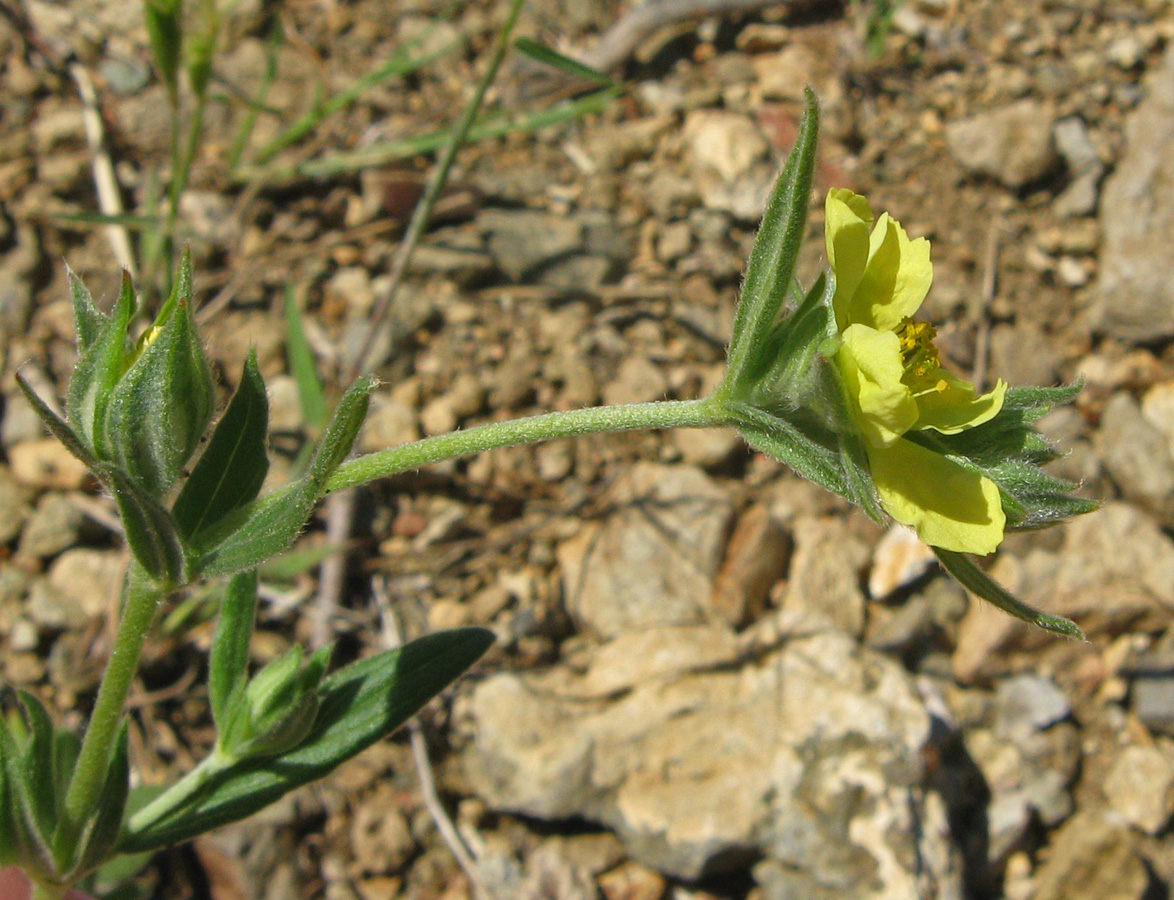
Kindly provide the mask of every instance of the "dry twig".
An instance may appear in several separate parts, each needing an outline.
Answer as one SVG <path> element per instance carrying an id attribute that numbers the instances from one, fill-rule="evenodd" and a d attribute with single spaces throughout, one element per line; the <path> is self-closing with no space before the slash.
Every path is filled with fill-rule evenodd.
<path id="1" fill-rule="evenodd" d="M 987 374 L 991 325 L 991 308 L 997 292 L 999 243 L 1001 228 L 1001 221 L 997 216 L 991 223 L 984 255 L 984 267 L 978 315 L 978 331 L 976 336 L 975 355 L 972 377 L 976 390 L 982 393 Z"/>
<path id="2" fill-rule="evenodd" d="M 69 70 L 77 86 L 79 95 L 83 105 L 83 117 L 86 135 L 93 155 L 93 172 L 100 212 L 105 216 L 113 218 L 124 214 L 117 178 L 105 141 L 105 134 L 96 89 L 88 72 L 80 63 L 71 63 Z M 127 229 L 116 222 L 111 222 L 103 227 L 119 265 L 135 278 L 136 272 L 133 250 Z"/>

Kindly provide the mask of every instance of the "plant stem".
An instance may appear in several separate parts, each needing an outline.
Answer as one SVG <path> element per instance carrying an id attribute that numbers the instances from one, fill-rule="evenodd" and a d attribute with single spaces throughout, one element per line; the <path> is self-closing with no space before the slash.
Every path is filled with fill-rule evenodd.
<path id="1" fill-rule="evenodd" d="M 185 775 L 148 804 L 133 814 L 126 822 L 124 833 L 128 838 L 140 835 L 180 810 L 203 791 L 206 787 L 236 762 L 215 748 L 212 753 Z"/>
<path id="2" fill-rule="evenodd" d="M 117 633 L 68 789 L 55 841 L 60 846 L 69 846 L 74 843 L 95 806 L 102 791 L 113 750 L 122 721 L 125 702 L 137 670 L 138 660 L 159 604 L 167 592 L 158 588 L 138 565 L 132 562 L 124 583 L 124 601 Z"/>
<path id="3" fill-rule="evenodd" d="M 562 411 L 479 426 L 466 430 L 436 436 L 374 453 L 343 463 L 329 480 L 327 490 L 336 491 L 352 487 L 442 460 L 469 455 L 490 449 L 600 432 L 687 427 L 706 427 L 727 424 L 727 416 L 723 407 L 711 398 L 701 400 L 681 401 L 663 401 Z"/>

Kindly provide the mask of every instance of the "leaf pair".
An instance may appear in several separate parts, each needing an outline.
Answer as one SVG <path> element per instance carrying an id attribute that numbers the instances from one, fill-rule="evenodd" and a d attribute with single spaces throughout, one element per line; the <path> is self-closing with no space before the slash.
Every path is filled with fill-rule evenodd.
<path id="1" fill-rule="evenodd" d="M 67 822 L 65 815 L 65 797 L 80 750 L 80 739 L 69 730 L 55 729 L 45 708 L 35 696 L 23 691 L 15 695 L 6 716 L 0 720 L 0 865 L 18 864 L 45 882 L 69 885 L 104 862 L 111 852 L 119 834 L 127 798 L 129 770 L 126 727 L 120 730 L 97 803 L 84 822 Z"/>
<path id="2" fill-rule="evenodd" d="M 328 650 L 318 651 L 304 667 L 299 651 L 282 656 L 249 680 L 247 676 L 248 646 L 255 614 L 257 576 L 251 572 L 235 576 L 231 581 L 213 641 L 209 679 L 210 697 L 220 737 L 211 756 L 129 819 L 118 847 L 119 852 L 139 852 L 182 841 L 260 810 L 288 792 L 325 775 L 378 740 L 390 734 L 475 662 L 493 642 L 492 632 L 474 627 L 435 634 L 352 664 L 323 679 Z"/>

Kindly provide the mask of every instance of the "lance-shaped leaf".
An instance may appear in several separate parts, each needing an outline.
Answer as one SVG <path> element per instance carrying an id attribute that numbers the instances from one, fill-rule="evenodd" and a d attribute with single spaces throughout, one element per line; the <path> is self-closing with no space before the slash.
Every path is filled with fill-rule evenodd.
<path id="1" fill-rule="evenodd" d="M 741 296 L 735 316 L 725 386 L 736 394 L 753 384 L 755 378 L 773 362 L 766 349 L 779 312 L 790 290 L 795 266 L 805 229 L 816 157 L 819 110 L 813 92 L 807 89 L 806 105 L 796 142 L 768 200 L 763 220 L 751 252 Z"/>
<path id="2" fill-rule="evenodd" d="M 17 833 L 13 815 L 14 798 L 9 783 L 8 770 L 10 763 L 7 754 L 11 742 L 0 739 L 0 868 L 18 863 L 16 852 Z M 7 726 L 0 715 L 0 731 L 7 732 Z"/>
<path id="3" fill-rule="evenodd" d="M 112 460 L 154 498 L 164 499 L 197 447 L 211 418 L 214 400 L 213 380 L 191 317 L 190 303 L 182 296 L 170 310 L 166 304 L 159 320 L 145 336 L 137 359 L 111 391 L 105 417 L 105 434 L 110 446 Z"/>
<path id="4" fill-rule="evenodd" d="M 236 574 L 230 579 L 224 599 L 220 606 L 219 616 L 211 647 L 209 669 L 209 691 L 213 717 L 218 728 L 223 728 L 229 699 L 242 688 L 246 679 L 250 643 L 255 624 L 258 576 L 256 569 Z"/>
<path id="5" fill-rule="evenodd" d="M 467 628 L 425 636 L 400 648 L 351 664 L 323 681 L 320 691 L 320 706 L 312 729 L 299 748 L 276 759 L 246 761 L 228 770 L 217 783 L 190 804 L 160 821 L 142 822 L 131 816 L 119 848 L 123 852 L 137 852 L 187 840 L 211 829 L 253 814 L 292 790 L 320 778 L 394 730 L 476 661 L 493 642 L 493 634 L 485 629 Z M 172 789 L 182 792 L 182 781 Z"/>
<path id="6" fill-rule="evenodd" d="M 239 385 L 222 417 L 216 426 L 204 451 L 173 505 L 172 513 L 182 536 L 198 542 L 200 533 L 224 520 L 227 516 L 255 499 L 262 485 L 268 469 L 267 447 L 268 403 L 264 383 L 259 372 L 255 351 L 249 350 Z"/>
<path id="7" fill-rule="evenodd" d="M 118 736 L 103 786 L 92 814 L 75 846 L 71 848 L 72 856 L 68 864 L 67 872 L 71 882 L 100 866 L 112 853 L 120 834 L 129 791 L 128 729 L 125 721 Z M 58 847 L 59 853 L 66 848 Z"/>
<path id="8" fill-rule="evenodd" d="M 944 569 L 969 591 L 1015 617 L 1057 634 L 1084 640 L 1083 632 L 1072 620 L 1043 612 L 1025 604 L 995 582 L 968 557 L 955 552 L 933 547 L 934 552 Z"/>
<path id="9" fill-rule="evenodd" d="M 12 710 L 7 721 L 0 721 L 0 760 L 4 762 L 7 787 L 7 829 L 13 842 L 10 850 L 23 868 L 36 872 L 46 878 L 54 877 L 59 869 L 51 841 L 57 803 L 56 790 L 53 780 L 53 750 L 52 729 L 42 707 L 35 700 L 30 706 L 22 702 L 17 710 Z M 19 729 L 20 739 L 12 731 L 13 726 Z"/>
<path id="10" fill-rule="evenodd" d="M 198 565 L 199 572 L 206 575 L 229 575 L 252 568 L 289 547 L 304 527 L 317 503 L 325 493 L 329 478 L 349 453 L 367 413 L 370 394 L 378 382 L 372 375 L 356 381 L 343 397 L 317 448 L 306 475 L 284 488 L 268 495 L 230 516 L 221 526 L 211 529 L 199 544 L 204 555 Z"/>

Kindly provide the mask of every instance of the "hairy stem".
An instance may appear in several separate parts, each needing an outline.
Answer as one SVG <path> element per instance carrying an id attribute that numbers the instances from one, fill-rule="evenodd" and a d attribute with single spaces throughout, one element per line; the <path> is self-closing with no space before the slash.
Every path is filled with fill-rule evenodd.
<path id="1" fill-rule="evenodd" d="M 74 843 L 92 812 L 102 791 L 123 716 L 126 699 L 137 670 L 138 660 L 158 606 L 168 592 L 157 587 L 140 567 L 133 563 L 124 583 L 124 601 L 117 633 L 66 796 L 56 842 L 63 847 Z"/>
<path id="2" fill-rule="evenodd" d="M 236 762 L 217 749 L 179 780 L 127 820 L 124 834 L 129 837 L 137 836 L 175 814 L 195 799 L 211 784 Z"/>
<path id="3" fill-rule="evenodd" d="M 332 491 L 353 487 L 439 461 L 473 454 L 492 449 L 593 433 L 630 430 L 717 426 L 728 423 L 723 406 L 708 398 L 703 400 L 679 401 L 664 401 L 563 411 L 478 426 L 470 429 L 436 436 L 374 453 L 343 463 L 329 480 L 328 489 Z"/>

